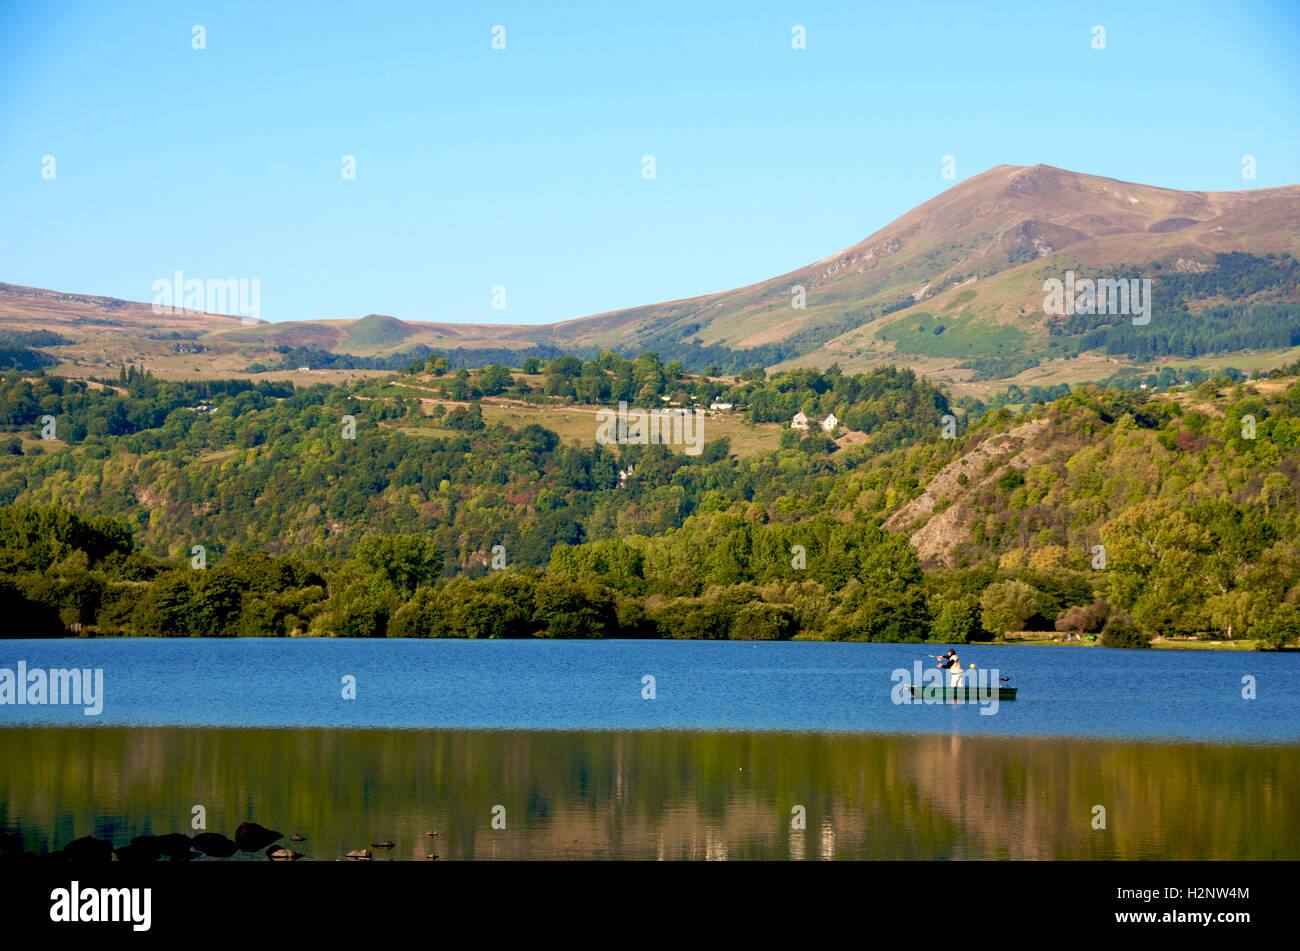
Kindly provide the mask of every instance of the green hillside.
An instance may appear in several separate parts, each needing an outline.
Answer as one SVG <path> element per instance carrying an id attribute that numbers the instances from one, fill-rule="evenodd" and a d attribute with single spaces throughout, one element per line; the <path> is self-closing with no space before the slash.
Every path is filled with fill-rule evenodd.
<path id="1" fill-rule="evenodd" d="M 561 357 L 529 374 L 498 367 L 449 373 L 430 363 L 384 379 L 304 389 L 242 381 L 165 382 L 132 371 L 98 386 L 51 376 L 0 377 L 0 502 L 0 597 L 6 634 L 112 633 L 289 635 L 787 637 L 964 640 L 1029 629 L 1102 636 L 1108 643 L 1141 645 L 1153 636 L 1228 639 L 1279 647 L 1300 630 L 1300 383 L 1286 375 L 1234 382 L 1225 377 L 1159 391 L 1089 385 L 1038 403 L 962 406 L 908 371 L 885 367 L 868 374 L 803 371 L 728 381 L 687 374 L 649 354 L 630 362 L 608 353 L 593 362 Z M 705 411 L 698 455 L 681 445 L 597 444 L 594 409 L 623 401 L 655 409 L 730 400 L 733 409 Z M 42 416 L 55 417 L 58 439 L 41 439 Z M 797 411 L 814 420 L 807 432 L 789 428 Z M 815 423 L 832 412 L 841 426 L 826 434 Z"/>
<path id="2" fill-rule="evenodd" d="M 371 314 L 357 321 L 348 327 L 346 331 L 347 337 L 353 346 L 366 348 L 385 348 L 398 345 L 417 332 L 414 328 L 395 318 L 383 315 Z"/>

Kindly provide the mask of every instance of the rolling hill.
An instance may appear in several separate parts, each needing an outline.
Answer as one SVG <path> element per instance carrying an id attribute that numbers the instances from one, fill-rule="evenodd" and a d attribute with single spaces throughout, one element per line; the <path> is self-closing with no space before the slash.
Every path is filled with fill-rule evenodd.
<path id="1" fill-rule="evenodd" d="M 906 365 L 954 388 L 985 392 L 1008 381 L 1036 384 L 1105 379 L 1126 368 L 1162 362 L 1265 369 L 1295 360 L 1300 333 L 1300 185 L 1235 192 L 1185 192 L 1085 175 L 1043 165 L 1028 167 L 1001 165 L 958 183 L 853 246 L 801 268 L 748 287 L 537 326 L 426 323 L 373 314 L 359 319 L 243 324 L 236 318 L 198 313 L 155 315 L 147 304 L 0 284 L 0 332 L 49 330 L 67 342 L 42 349 L 68 373 L 131 362 L 176 375 L 272 368 L 284 371 L 304 354 L 350 355 L 349 370 L 437 350 L 467 365 L 568 352 L 590 355 L 606 347 L 628 355 L 649 349 L 694 368 L 829 366 L 859 371 L 885 362 Z M 1071 272 L 1097 278 L 1151 278 L 1158 315 L 1141 333 L 1121 320 L 1065 320 L 1043 313 L 1043 281 Z"/>

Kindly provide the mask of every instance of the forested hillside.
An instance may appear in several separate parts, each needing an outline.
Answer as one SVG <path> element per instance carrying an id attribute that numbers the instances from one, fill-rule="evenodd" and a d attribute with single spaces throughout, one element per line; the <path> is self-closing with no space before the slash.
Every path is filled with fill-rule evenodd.
<path id="1" fill-rule="evenodd" d="M 1100 636 L 1112 644 L 1144 644 L 1152 635 L 1248 638 L 1275 648 L 1300 632 L 1300 386 L 1292 375 L 1236 382 L 1225 377 L 1160 392 L 1087 386 L 953 408 L 944 393 L 908 371 L 747 373 L 736 379 L 690 374 L 650 353 L 629 361 L 607 352 L 592 360 L 531 358 L 520 371 L 492 365 L 470 373 L 435 355 L 386 379 L 305 389 L 240 381 L 165 382 L 125 369 L 117 379 L 87 382 L 29 373 L 0 378 L 0 503 L 0 602 L 6 635 L 60 634 L 440 636 L 652 636 L 964 641 L 1029 628 Z M 671 445 L 599 445 L 584 410 L 621 401 L 657 409 L 733 404 L 705 414 L 703 452 L 692 456 Z M 771 433 L 743 454 L 708 429 Z M 807 432 L 788 427 L 798 411 L 813 421 Z M 824 432 L 817 421 L 832 412 L 840 424 Z"/>

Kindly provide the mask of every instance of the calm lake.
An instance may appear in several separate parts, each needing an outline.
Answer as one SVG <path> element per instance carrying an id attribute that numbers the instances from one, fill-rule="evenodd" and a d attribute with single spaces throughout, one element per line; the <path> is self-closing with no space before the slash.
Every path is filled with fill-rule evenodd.
<path id="1" fill-rule="evenodd" d="M 1300 859 L 1300 655 L 1055 647 L 964 647 L 961 659 L 1010 677 L 1020 696 L 982 714 L 979 704 L 894 704 L 891 675 L 936 648 L 916 645 L 632 641 L 140 640 L 0 641 L 0 668 L 102 668 L 103 712 L 86 717 L 80 707 L 0 705 L 0 854 L 50 851 L 86 834 L 124 843 L 135 835 L 187 832 L 193 805 L 205 806 L 208 830 L 231 834 L 244 818 L 305 837 L 298 850 L 329 861 L 385 838 L 397 846 L 376 856 L 409 859 L 527 858 L 940 859 L 1003 858 Z M 1093 828 L 1096 805 L 1105 807 L 1106 829 Z M 1256 700 L 1242 698 L 1245 677 L 1253 678 Z M 344 678 L 355 678 L 355 699 L 344 699 Z M 646 676 L 654 677 L 654 699 L 644 699 Z M 500 805 L 506 828 L 491 825 Z"/>

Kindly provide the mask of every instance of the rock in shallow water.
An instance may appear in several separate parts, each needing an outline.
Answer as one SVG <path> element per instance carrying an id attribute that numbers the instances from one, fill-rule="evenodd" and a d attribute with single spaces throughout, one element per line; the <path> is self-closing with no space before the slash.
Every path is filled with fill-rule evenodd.
<path id="1" fill-rule="evenodd" d="M 243 822 L 236 831 L 235 839 L 238 849 L 249 852 L 257 852 L 263 850 L 283 836 L 280 832 L 268 829 L 254 822 Z"/>
<path id="2" fill-rule="evenodd" d="M 178 833 L 171 833 L 156 837 L 156 843 L 162 855 L 174 860 L 181 860 L 188 859 L 191 851 L 192 841 L 189 836 Z"/>
<path id="3" fill-rule="evenodd" d="M 159 836 L 147 835 L 134 837 L 129 844 L 114 850 L 119 861 L 131 863 L 152 862 L 164 857 L 177 861 L 190 860 L 192 843 L 188 836 L 176 832 Z"/>

